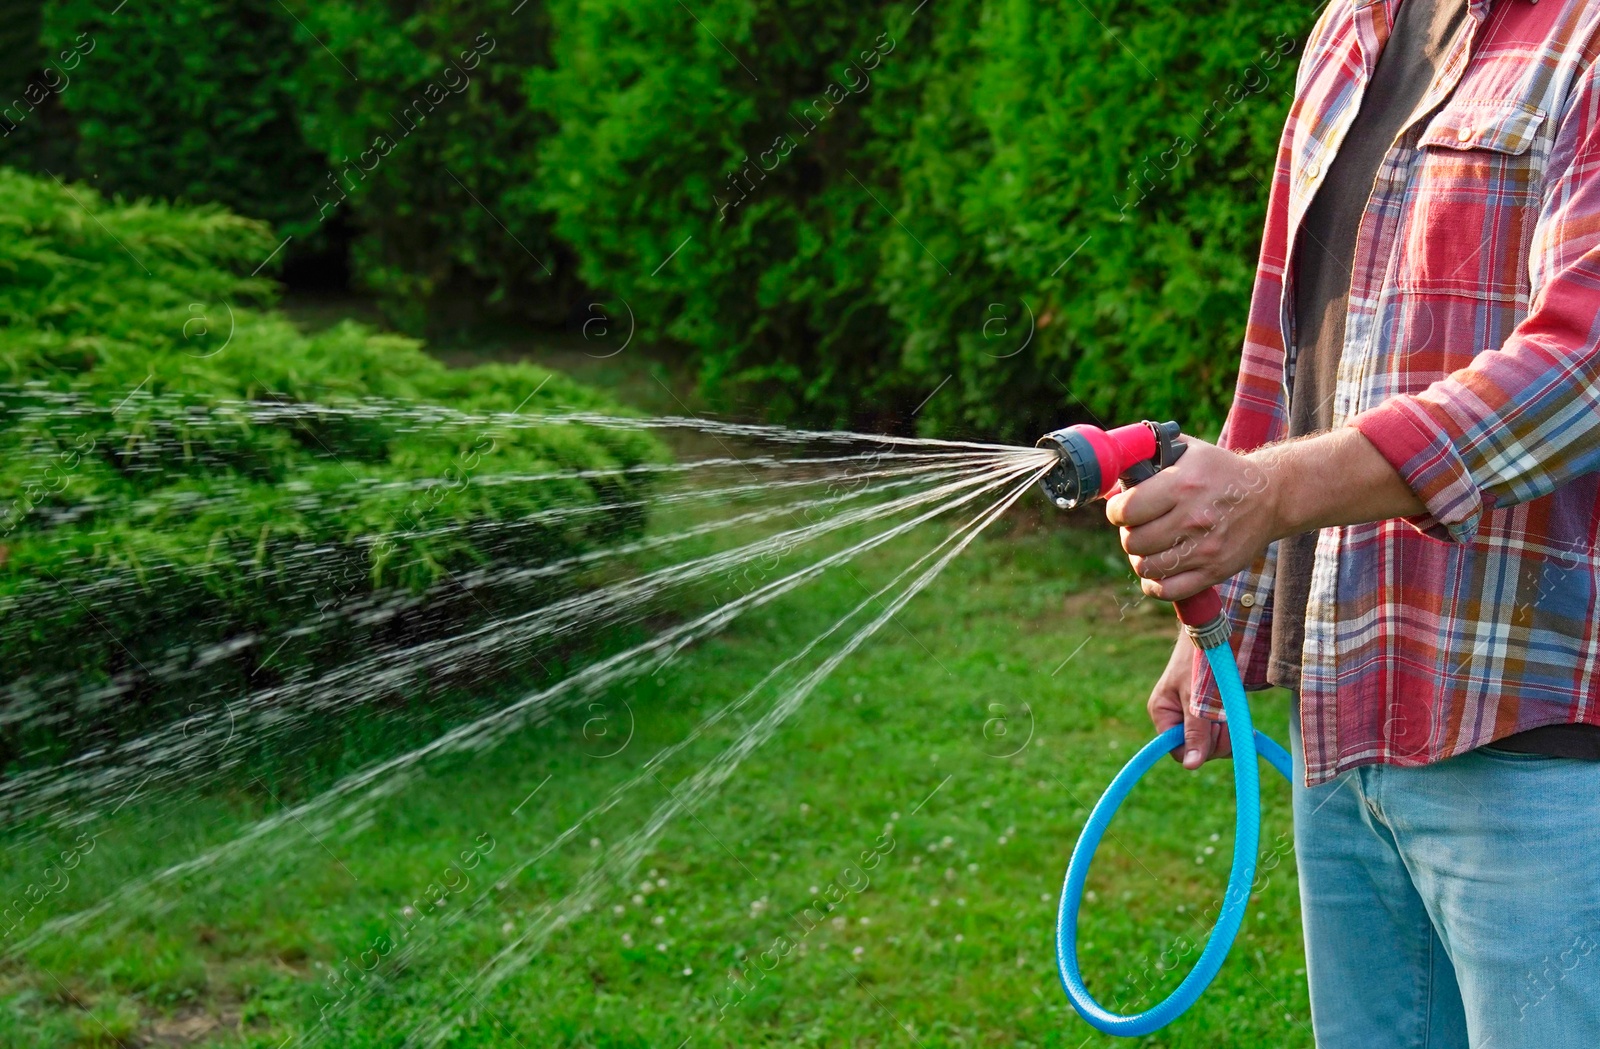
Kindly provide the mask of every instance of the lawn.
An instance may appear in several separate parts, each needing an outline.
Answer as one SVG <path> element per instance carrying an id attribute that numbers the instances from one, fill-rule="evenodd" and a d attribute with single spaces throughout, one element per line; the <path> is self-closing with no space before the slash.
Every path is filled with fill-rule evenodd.
<path id="1" fill-rule="evenodd" d="M 1109 1046 L 1071 1011 L 1054 975 L 1052 921 L 1067 856 L 1088 805 L 1149 732 L 1142 705 L 1173 635 L 1167 608 L 1138 600 L 1108 532 L 1050 526 L 1022 510 L 1003 532 L 983 539 L 818 688 L 770 742 L 747 757 L 721 788 L 689 802 L 686 781 L 739 737 L 767 700 L 713 725 L 537 862 L 528 863 L 606 794 L 793 653 L 910 559 L 905 550 L 882 550 L 682 653 L 658 673 L 490 749 L 440 756 L 362 813 L 297 823 L 234 857 L 121 897 L 93 921 L 51 935 L 5 964 L 0 1039 L 5 1045 L 395 1046 L 448 1020 L 452 1046 L 700 1047 L 766 1045 Z M 1223 889 L 1231 845 L 1232 773 L 1225 763 L 1188 775 L 1171 763 L 1134 796 L 1096 864 L 1082 931 L 1090 986 L 1107 1004 L 1146 1008 L 1188 969 Z M 290 800 L 261 783 L 225 794 L 138 797 L 84 825 L 70 883 L 30 906 L 26 890 L 72 842 L 15 834 L 4 858 L 11 948 L 53 916 L 107 898 L 118 886 L 204 852 Z M 1284 782 L 1264 776 L 1263 857 L 1272 856 L 1233 954 L 1202 1003 L 1175 1025 L 1138 1044 L 1311 1046 Z M 551 912 L 601 860 L 621 875 L 590 880 L 588 901 L 538 943 Z M 624 855 L 629 837 L 674 796 L 688 804 L 635 858 Z M 1283 739 L 1282 694 L 1257 699 L 1258 721 Z M 509 947 L 496 983 L 471 978 Z"/>

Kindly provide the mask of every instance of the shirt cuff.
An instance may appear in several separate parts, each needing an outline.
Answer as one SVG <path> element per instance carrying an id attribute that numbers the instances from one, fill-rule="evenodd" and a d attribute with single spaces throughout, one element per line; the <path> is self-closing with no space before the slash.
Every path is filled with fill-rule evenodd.
<path id="1" fill-rule="evenodd" d="M 1473 481 L 1449 434 L 1417 398 L 1399 395 L 1353 417 L 1347 422 L 1367 438 L 1424 504 L 1427 512 L 1402 518 L 1422 533 L 1434 538 L 1457 543 L 1469 543 L 1475 535 L 1488 498 Z"/>

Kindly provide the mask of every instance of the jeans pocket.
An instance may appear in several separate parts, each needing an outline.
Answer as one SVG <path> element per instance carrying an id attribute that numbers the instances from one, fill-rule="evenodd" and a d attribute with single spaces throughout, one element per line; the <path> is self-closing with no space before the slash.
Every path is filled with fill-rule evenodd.
<path id="1" fill-rule="evenodd" d="M 1489 745 L 1477 747 L 1474 752 L 1486 758 L 1509 763 L 1527 763 L 1556 762 L 1571 760 L 1560 756 L 1538 753 L 1533 753 L 1505 750 Z"/>

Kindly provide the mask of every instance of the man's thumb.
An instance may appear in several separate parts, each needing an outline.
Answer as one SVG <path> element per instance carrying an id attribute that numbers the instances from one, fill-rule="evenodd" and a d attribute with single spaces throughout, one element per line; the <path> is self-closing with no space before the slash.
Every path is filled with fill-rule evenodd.
<path id="1" fill-rule="evenodd" d="M 1183 764 L 1186 769 L 1193 770 L 1198 768 L 1211 756 L 1212 748 L 1211 724 L 1204 719 L 1190 716 L 1185 718 L 1184 733 L 1185 738 Z"/>

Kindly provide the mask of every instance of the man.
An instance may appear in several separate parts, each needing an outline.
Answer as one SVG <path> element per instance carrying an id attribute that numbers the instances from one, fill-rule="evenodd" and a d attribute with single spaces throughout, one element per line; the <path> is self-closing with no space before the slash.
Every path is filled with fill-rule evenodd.
<path id="1" fill-rule="evenodd" d="M 1221 581 L 1245 686 L 1291 688 L 1295 828 L 1315 1038 L 1320 1049 L 1559 1049 L 1600 1046 L 1600 564 L 1600 349 L 1600 4 L 1560 0 L 1333 0 L 1311 33 L 1279 151 L 1236 394 L 1218 447 L 1195 441 L 1177 465 L 1108 503 L 1147 594 L 1173 601 Z M 1157 728 L 1184 722 L 1186 768 L 1227 749 L 1214 682 L 1183 637 L 1149 702 Z"/>

